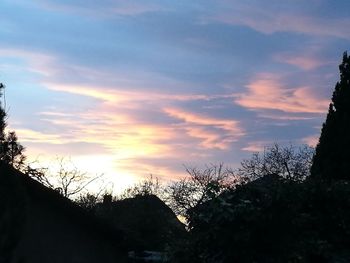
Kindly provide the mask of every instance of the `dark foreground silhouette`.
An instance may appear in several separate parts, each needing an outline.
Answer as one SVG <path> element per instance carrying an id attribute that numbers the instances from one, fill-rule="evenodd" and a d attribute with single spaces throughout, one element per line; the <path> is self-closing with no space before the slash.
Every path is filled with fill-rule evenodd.
<path id="1" fill-rule="evenodd" d="M 124 238 L 121 232 L 110 228 L 94 218 L 82 209 L 53 190 L 45 187 L 39 183 L 1 162 L 0 164 L 0 262 L 77 262 L 126 262 L 126 251 L 123 246 Z"/>
<path id="2" fill-rule="evenodd" d="M 275 175 L 269 175 L 225 193 L 213 200 L 192 210 L 190 223 L 191 235 L 183 249 L 186 253 L 181 262 L 350 262 L 350 184 L 346 181 L 339 181 L 331 183 L 308 181 L 302 183 L 285 179 Z"/>
<path id="3" fill-rule="evenodd" d="M 92 210 L 86 211 L 54 190 L 44 186 L 10 166 L 0 161 L 0 263 L 15 262 L 60 262 L 64 263 L 76 262 L 88 263 L 107 262 L 143 262 L 142 259 L 153 258 L 155 262 L 168 260 L 168 252 L 180 242 L 187 234 L 183 225 L 169 207 L 157 197 L 153 195 L 141 196 L 113 202 L 107 198 L 101 203 L 97 203 Z"/>

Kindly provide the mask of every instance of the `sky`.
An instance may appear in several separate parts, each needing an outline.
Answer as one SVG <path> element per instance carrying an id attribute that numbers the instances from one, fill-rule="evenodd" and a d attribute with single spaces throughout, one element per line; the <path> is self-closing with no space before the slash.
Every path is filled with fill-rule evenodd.
<path id="1" fill-rule="evenodd" d="M 102 173 L 120 189 L 152 174 L 162 180 L 176 180 L 186 175 L 184 166 L 200 166 L 222 162 L 228 166 L 237 167 L 242 160 L 272 144 L 316 145 L 334 87 L 339 77 L 338 69 L 343 53 L 350 48 L 350 1 L 346 0 L 215 0 L 172 1 L 168 0 L 1 0 L 0 5 L 0 81 L 6 85 L 6 106 L 8 111 L 10 128 L 15 130 L 30 159 L 44 163 L 58 156 L 70 157 L 79 169 L 95 174 Z"/>

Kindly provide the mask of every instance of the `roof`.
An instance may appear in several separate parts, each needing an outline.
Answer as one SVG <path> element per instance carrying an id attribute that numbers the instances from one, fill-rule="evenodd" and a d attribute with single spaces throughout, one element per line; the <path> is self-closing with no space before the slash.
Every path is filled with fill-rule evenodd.
<path id="1" fill-rule="evenodd" d="M 8 165 L 0 161 L 0 180 L 2 184 L 7 186 L 0 188 L 1 193 L 7 190 L 9 195 L 14 191 L 20 192 L 20 194 L 32 201 L 48 207 L 52 210 L 56 210 L 59 214 L 67 216 L 75 228 L 83 228 L 85 232 L 87 232 L 96 238 L 105 240 L 115 247 L 123 249 L 124 237 L 122 232 L 110 227 L 107 223 L 97 218 L 92 214 L 83 209 L 70 200 L 62 196 L 56 191 L 45 186 L 19 171 Z"/>

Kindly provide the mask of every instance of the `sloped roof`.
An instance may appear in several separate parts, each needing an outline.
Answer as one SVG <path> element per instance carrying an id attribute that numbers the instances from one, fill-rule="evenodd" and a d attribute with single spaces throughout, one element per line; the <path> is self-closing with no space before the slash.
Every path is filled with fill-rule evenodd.
<path id="1" fill-rule="evenodd" d="M 130 249 L 152 250 L 156 250 L 160 251 L 165 249 L 165 247 L 178 240 L 183 238 L 186 234 L 185 227 L 178 219 L 174 213 L 164 202 L 154 195 L 142 195 L 130 198 L 109 203 L 100 204 L 97 213 L 107 218 L 114 226 L 118 227 L 128 234 L 127 238 Z"/>
<path id="2" fill-rule="evenodd" d="M 109 225 L 83 209 L 68 199 L 64 197 L 54 190 L 46 187 L 33 179 L 10 166 L 0 161 L 0 183 L 7 186 L 5 187 L 0 187 L 0 191 L 2 191 L 2 195 L 6 194 L 10 195 L 15 191 L 19 192 L 25 198 L 34 202 L 39 202 L 45 206 L 50 207 L 51 211 L 53 209 L 58 213 L 69 218 L 69 220 L 74 227 L 82 229 L 90 234 L 95 238 L 103 240 L 110 243 L 114 247 L 123 250 L 124 238 L 122 232 L 108 226 Z"/>

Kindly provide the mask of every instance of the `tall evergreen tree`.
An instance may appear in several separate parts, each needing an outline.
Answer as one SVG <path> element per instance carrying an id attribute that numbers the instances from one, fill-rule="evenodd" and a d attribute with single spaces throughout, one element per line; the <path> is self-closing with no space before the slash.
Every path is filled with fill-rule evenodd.
<path id="1" fill-rule="evenodd" d="M 5 162 L 18 169 L 22 169 L 24 166 L 26 157 L 24 153 L 25 148 L 19 143 L 16 133 L 12 131 L 6 133 L 5 129 L 7 125 L 6 120 L 7 115 L 2 103 L 1 98 L 2 100 L 3 93 L 5 86 L 0 82 L 0 160 Z"/>
<path id="2" fill-rule="evenodd" d="M 4 86 L 1 82 L 0 84 L 0 157 L 4 149 L 5 136 L 6 120 L 6 113 L 2 105 L 2 100 L 1 100 L 4 88 Z"/>
<path id="3" fill-rule="evenodd" d="M 350 58 L 346 52 L 343 54 L 343 60 L 339 67 L 340 73 L 340 80 L 336 85 L 329 108 L 328 114 L 325 122 L 323 126 L 319 142 L 316 148 L 316 153 L 313 160 L 313 164 L 311 170 L 311 177 L 325 180 L 340 179 L 350 179 Z"/>

